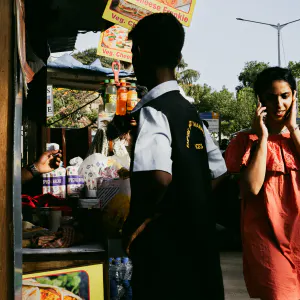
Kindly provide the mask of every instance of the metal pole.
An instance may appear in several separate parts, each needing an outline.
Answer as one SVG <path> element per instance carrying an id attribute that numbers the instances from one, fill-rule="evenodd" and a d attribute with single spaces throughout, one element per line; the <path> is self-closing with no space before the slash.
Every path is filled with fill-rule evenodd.
<path id="1" fill-rule="evenodd" d="M 282 25 L 278 23 L 277 25 L 273 24 L 266 23 L 249 20 L 244 19 L 240 18 L 236 18 L 237 20 L 242 21 L 254 23 L 264 25 L 270 26 L 276 29 L 277 29 L 278 33 L 278 66 L 281 67 L 281 59 L 280 38 L 281 38 L 280 33 L 281 29 L 286 26 L 293 23 L 298 22 L 300 21 L 300 19 L 290 22 L 283 24 Z"/>
<path id="2" fill-rule="evenodd" d="M 281 53 L 280 44 L 280 34 L 281 28 L 280 24 L 277 24 L 278 36 L 278 66 L 281 67 L 281 55 L 280 51 Z"/>

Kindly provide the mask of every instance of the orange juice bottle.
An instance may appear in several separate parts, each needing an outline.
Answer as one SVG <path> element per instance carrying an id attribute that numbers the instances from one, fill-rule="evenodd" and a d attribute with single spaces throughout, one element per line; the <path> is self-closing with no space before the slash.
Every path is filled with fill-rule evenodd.
<path id="1" fill-rule="evenodd" d="M 120 80 L 120 84 L 121 84 L 120 88 L 118 90 L 117 100 L 117 104 L 116 115 L 126 115 L 127 98 L 127 94 L 128 92 L 126 86 L 126 81 L 124 80 Z"/>
<path id="2" fill-rule="evenodd" d="M 132 83 L 127 95 L 127 113 L 129 113 L 133 110 L 136 105 L 138 101 L 138 95 L 136 89 L 136 84 L 134 83 Z"/>

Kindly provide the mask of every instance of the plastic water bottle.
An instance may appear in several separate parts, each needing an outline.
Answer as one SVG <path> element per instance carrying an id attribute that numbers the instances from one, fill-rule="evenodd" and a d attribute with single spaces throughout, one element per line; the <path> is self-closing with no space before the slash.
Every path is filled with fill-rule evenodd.
<path id="1" fill-rule="evenodd" d="M 118 287 L 117 282 L 118 276 L 117 271 L 117 267 L 115 263 L 112 258 L 109 258 L 109 272 L 110 288 L 110 292 L 111 300 L 118 300 Z"/>
<path id="2" fill-rule="evenodd" d="M 117 257 L 114 262 L 115 268 L 115 277 L 118 284 L 120 283 L 120 278 L 121 262 L 121 258 L 119 257 Z"/>
<path id="3" fill-rule="evenodd" d="M 126 258 L 123 257 L 121 260 L 120 271 L 120 279 L 121 283 L 125 278 L 126 266 Z"/>
<path id="4" fill-rule="evenodd" d="M 110 113 L 116 113 L 117 94 L 117 89 L 115 83 L 115 82 L 112 78 L 106 88 L 105 95 L 105 112 Z"/>
<path id="5" fill-rule="evenodd" d="M 116 272 L 115 275 L 117 286 L 118 295 L 117 297 L 118 300 L 122 298 L 125 292 L 124 288 L 122 284 L 123 283 L 121 277 L 121 272 L 122 268 L 121 259 L 122 258 L 118 257 L 115 260 L 115 267 Z"/>
<path id="6" fill-rule="evenodd" d="M 109 258 L 109 277 L 110 279 L 113 278 L 113 271 L 112 273 L 113 269 L 113 258 Z"/>
<path id="7" fill-rule="evenodd" d="M 124 280 L 123 283 L 124 290 L 125 292 L 123 297 L 122 300 L 132 300 L 132 289 L 130 283 L 130 281 L 128 280 Z"/>
<path id="8" fill-rule="evenodd" d="M 132 289 L 130 283 L 132 270 L 132 266 L 130 261 L 127 257 L 123 257 L 125 258 L 122 258 L 122 262 L 120 268 L 120 279 L 124 288 L 124 295 L 122 299 L 123 300 L 131 300 L 132 298 Z"/>
<path id="9" fill-rule="evenodd" d="M 127 258 L 124 258 L 123 264 L 124 272 L 123 276 L 123 280 L 131 280 L 132 272 L 132 265 L 130 259 L 126 257 Z"/>

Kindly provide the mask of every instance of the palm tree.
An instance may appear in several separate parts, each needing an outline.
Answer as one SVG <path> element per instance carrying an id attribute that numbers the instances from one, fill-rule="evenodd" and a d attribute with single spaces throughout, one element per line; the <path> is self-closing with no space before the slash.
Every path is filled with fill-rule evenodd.
<path id="1" fill-rule="evenodd" d="M 186 85 L 190 85 L 194 83 L 200 78 L 200 74 L 198 71 L 191 69 L 187 69 L 188 65 L 189 64 L 185 63 L 184 59 L 182 59 L 177 67 L 176 72 L 176 78 L 179 83 L 179 84 Z"/>

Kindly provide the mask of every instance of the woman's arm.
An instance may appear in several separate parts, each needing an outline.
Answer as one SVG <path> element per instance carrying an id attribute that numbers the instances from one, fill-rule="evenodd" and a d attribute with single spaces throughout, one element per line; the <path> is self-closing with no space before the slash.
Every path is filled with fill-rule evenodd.
<path id="1" fill-rule="evenodd" d="M 286 121 L 286 125 L 290 132 L 290 135 L 293 140 L 294 144 L 295 144 L 298 155 L 299 158 L 300 156 L 300 133 L 299 126 L 297 126 L 297 111 L 296 104 L 297 106 L 296 97 L 296 93 L 295 91 L 293 102 L 291 111 L 290 116 Z"/>
<path id="2" fill-rule="evenodd" d="M 250 163 L 247 167 L 242 174 L 241 181 L 244 191 L 256 195 L 259 193 L 263 185 L 265 178 L 266 171 L 267 153 L 267 138 L 263 138 L 258 141 L 258 144 Z"/>
<path id="3" fill-rule="evenodd" d="M 253 123 L 253 129 L 259 138 L 257 146 L 250 163 L 244 171 L 241 178 L 241 182 L 244 192 L 248 192 L 257 196 L 263 185 L 265 179 L 266 171 L 267 153 L 268 131 L 266 126 L 263 120 L 264 116 L 266 116 L 265 107 L 262 107 L 262 103 L 259 103 L 256 111 Z"/>
<path id="4" fill-rule="evenodd" d="M 291 138 L 292 138 L 297 150 L 298 155 L 300 158 L 300 131 L 299 126 L 297 126 L 295 127 L 291 129 L 290 128 L 290 132 Z"/>

